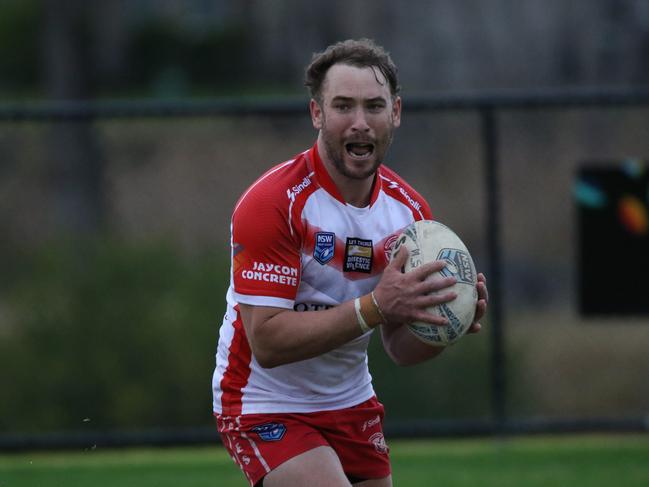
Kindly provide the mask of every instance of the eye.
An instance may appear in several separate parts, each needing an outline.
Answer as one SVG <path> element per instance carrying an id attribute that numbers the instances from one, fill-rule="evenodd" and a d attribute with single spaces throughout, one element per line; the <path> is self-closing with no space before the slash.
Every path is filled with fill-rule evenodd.
<path id="1" fill-rule="evenodd" d="M 367 108 L 370 112 L 377 113 L 381 111 L 385 108 L 385 104 L 380 102 L 370 102 L 367 106 Z"/>
<path id="2" fill-rule="evenodd" d="M 334 105 L 334 109 L 340 112 L 345 112 L 349 111 L 351 107 L 350 104 L 346 103 L 337 103 L 335 104 Z"/>

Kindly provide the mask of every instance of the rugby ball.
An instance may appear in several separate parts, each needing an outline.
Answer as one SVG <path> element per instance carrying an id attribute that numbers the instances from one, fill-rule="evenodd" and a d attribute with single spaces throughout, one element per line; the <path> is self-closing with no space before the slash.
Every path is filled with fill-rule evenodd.
<path id="1" fill-rule="evenodd" d="M 392 253 L 393 257 L 403 245 L 409 250 L 409 257 L 404 267 L 404 272 L 410 271 L 426 263 L 438 260 L 444 260 L 447 266 L 427 278 L 430 279 L 437 275 L 456 277 L 457 281 L 451 288 L 445 289 L 457 293 L 457 298 L 452 301 L 429 308 L 430 313 L 446 317 L 449 322 L 449 326 L 436 326 L 421 322 L 414 322 L 408 325 L 408 329 L 416 337 L 427 344 L 437 346 L 446 346 L 452 344 L 461 338 L 469 328 L 474 318 L 478 295 L 476 286 L 477 278 L 475 266 L 467 247 L 451 229 L 441 223 L 429 220 L 422 220 L 413 223 L 404 229 L 397 239 Z"/>

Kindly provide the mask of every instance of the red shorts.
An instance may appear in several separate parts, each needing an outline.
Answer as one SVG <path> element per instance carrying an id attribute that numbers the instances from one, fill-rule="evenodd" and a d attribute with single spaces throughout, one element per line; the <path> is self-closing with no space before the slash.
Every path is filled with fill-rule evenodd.
<path id="1" fill-rule="evenodd" d="M 386 477 L 391 473 L 388 448 L 385 442 L 382 429 L 385 407 L 374 397 L 356 406 L 339 410 L 309 413 L 251 414 L 236 416 L 216 415 L 217 426 L 224 445 L 233 459 L 240 467 L 252 486 L 256 485 L 264 476 L 284 462 L 302 453 L 320 446 L 329 446 L 336 452 L 346 475 L 354 481 Z"/>

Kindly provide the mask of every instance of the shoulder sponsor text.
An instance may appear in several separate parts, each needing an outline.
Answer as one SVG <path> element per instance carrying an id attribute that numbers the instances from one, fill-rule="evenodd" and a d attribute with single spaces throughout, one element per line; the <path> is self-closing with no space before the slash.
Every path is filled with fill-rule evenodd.
<path id="1" fill-rule="evenodd" d="M 392 189 L 397 189 L 401 194 L 415 210 L 420 211 L 421 209 L 421 204 L 409 195 L 407 191 L 395 181 L 390 181 L 388 188 Z"/>
<path id="2" fill-rule="evenodd" d="M 271 283 L 276 283 L 284 285 L 296 287 L 298 283 L 298 271 L 296 268 L 288 266 L 262 262 L 254 261 L 252 269 L 244 269 L 241 273 L 242 279 L 260 281 Z"/>
<path id="3" fill-rule="evenodd" d="M 295 202 L 295 197 L 298 195 L 306 188 L 311 184 L 311 179 L 306 175 L 300 183 L 295 185 L 291 188 L 287 189 L 287 196 L 291 202 Z"/>

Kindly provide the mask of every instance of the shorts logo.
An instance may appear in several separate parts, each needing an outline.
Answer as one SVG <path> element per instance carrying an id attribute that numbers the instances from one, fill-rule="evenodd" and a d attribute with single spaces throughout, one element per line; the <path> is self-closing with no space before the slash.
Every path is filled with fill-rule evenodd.
<path id="1" fill-rule="evenodd" d="M 346 272 L 358 272 L 371 273 L 372 263 L 373 244 L 371 240 L 349 237 L 346 241 L 344 264 L 343 270 Z"/>
<path id="2" fill-rule="evenodd" d="M 335 245 L 335 234 L 331 232 L 317 232 L 315 235 L 315 245 L 313 255 L 314 259 L 322 265 L 326 264 L 334 257 Z"/>
<path id="3" fill-rule="evenodd" d="M 388 454 L 389 449 L 385 441 L 384 435 L 380 431 L 370 436 L 368 440 L 371 444 L 372 443 L 377 452 L 383 454 Z"/>
<path id="4" fill-rule="evenodd" d="M 364 432 L 369 428 L 370 428 L 379 424 L 381 420 L 379 415 L 376 416 L 376 417 L 366 421 L 363 424 L 361 431 Z"/>
<path id="5" fill-rule="evenodd" d="M 286 431 L 286 425 L 279 423 L 264 423 L 266 424 L 259 425 L 252 428 L 251 431 L 257 433 L 261 440 L 269 442 L 274 441 L 278 441 L 282 439 Z"/>

